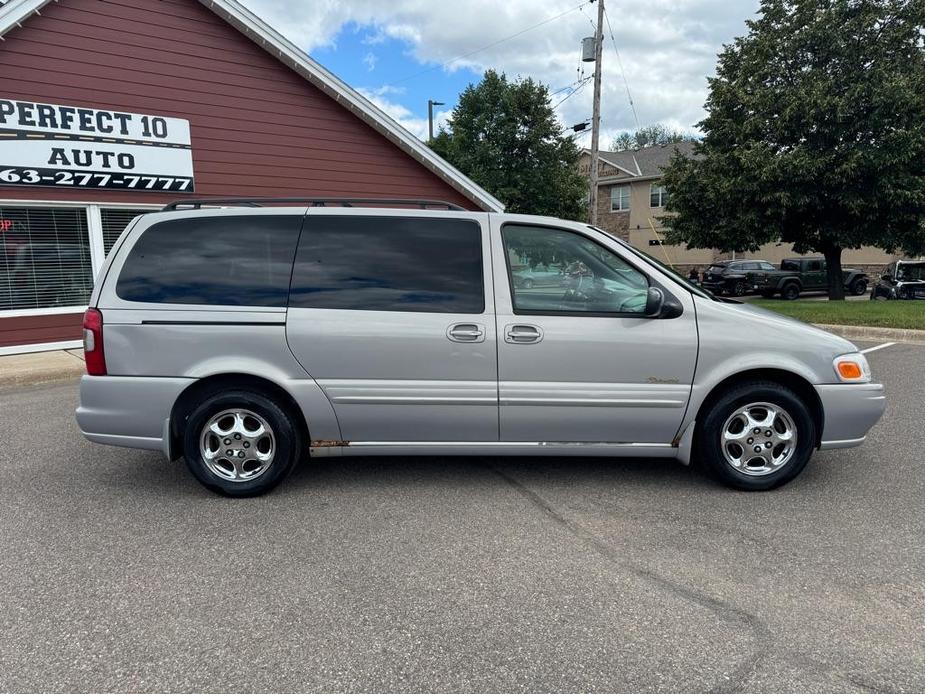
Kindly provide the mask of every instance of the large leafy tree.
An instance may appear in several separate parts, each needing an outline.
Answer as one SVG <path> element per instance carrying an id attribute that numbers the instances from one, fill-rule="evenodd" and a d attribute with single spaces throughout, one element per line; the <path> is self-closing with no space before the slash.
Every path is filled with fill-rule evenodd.
<path id="1" fill-rule="evenodd" d="M 748 32 L 720 52 L 716 76 L 709 81 L 708 116 L 699 125 L 705 134 L 695 159 L 674 158 L 666 171 L 665 182 L 671 191 L 666 220 L 669 242 L 738 251 L 755 250 L 763 243 L 779 240 L 792 243 L 797 252 L 820 252 L 827 258 L 829 298 L 842 300 L 841 250 L 870 244 L 891 252 L 900 249 L 915 255 L 925 252 L 925 2 L 921 0 L 762 0 L 758 18 L 748 22 Z"/>
<path id="2" fill-rule="evenodd" d="M 695 139 L 692 135 L 671 128 L 661 123 L 641 127 L 634 131 L 623 132 L 616 136 L 611 144 L 611 151 L 622 151 L 650 146 L 665 145 L 685 141 L 691 141 Z"/>
<path id="3" fill-rule="evenodd" d="M 509 212 L 537 214 L 579 219 L 585 215 L 586 180 L 578 173 L 579 147 L 563 131 L 550 105 L 548 88 L 530 79 L 510 81 L 504 75 L 488 69 L 480 83 L 469 86 L 463 91 L 448 123 L 430 143 L 432 148 L 470 178 L 505 203 Z"/>

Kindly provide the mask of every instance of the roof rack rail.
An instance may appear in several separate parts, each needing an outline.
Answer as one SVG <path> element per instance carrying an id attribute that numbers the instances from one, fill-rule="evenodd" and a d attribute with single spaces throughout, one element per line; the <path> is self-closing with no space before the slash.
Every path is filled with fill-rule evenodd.
<path id="1" fill-rule="evenodd" d="M 427 209 L 438 207 L 451 211 L 466 211 L 462 207 L 445 201 L 421 199 L 357 198 L 332 198 L 292 197 L 290 198 L 223 198 L 178 200 L 166 205 L 161 211 L 174 211 L 182 209 L 200 209 L 204 206 L 227 206 L 260 207 L 267 205 L 292 203 L 303 204 L 318 207 L 332 206 L 349 207 L 357 205 L 374 206 L 378 205 L 389 206 L 402 205 Z"/>

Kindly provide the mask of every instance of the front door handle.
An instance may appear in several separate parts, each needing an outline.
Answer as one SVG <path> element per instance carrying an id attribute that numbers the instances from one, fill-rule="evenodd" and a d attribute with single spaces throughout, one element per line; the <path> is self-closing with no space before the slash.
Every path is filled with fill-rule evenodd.
<path id="1" fill-rule="evenodd" d="M 470 323 L 461 323 L 452 325 L 447 330 L 447 337 L 452 341 L 464 343 L 477 343 L 484 342 L 485 338 L 485 330 L 481 325 Z"/>
<path id="2" fill-rule="evenodd" d="M 543 331 L 538 327 L 533 325 L 521 324 L 513 324 L 505 326 L 505 342 L 513 344 L 533 344 L 541 341 L 543 337 Z"/>

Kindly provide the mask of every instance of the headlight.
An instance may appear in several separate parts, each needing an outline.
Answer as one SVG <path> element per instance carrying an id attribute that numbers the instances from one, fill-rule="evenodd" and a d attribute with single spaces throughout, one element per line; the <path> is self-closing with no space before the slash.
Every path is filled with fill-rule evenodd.
<path id="1" fill-rule="evenodd" d="M 871 371 L 866 357 L 860 353 L 852 353 L 837 357 L 833 362 L 834 370 L 840 381 L 844 382 L 863 383 L 870 382 L 871 378 Z"/>

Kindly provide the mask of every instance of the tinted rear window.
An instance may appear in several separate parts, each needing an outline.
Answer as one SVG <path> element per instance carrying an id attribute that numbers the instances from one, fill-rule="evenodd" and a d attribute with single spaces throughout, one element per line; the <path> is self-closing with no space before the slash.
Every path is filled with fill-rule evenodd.
<path id="1" fill-rule="evenodd" d="M 149 228 L 135 244 L 125 262 L 116 287 L 117 296 L 127 301 L 156 303 L 249 306 L 286 306 L 289 282 L 302 216 L 258 216 L 254 215 L 192 218 L 162 222 Z"/>
<path id="2" fill-rule="evenodd" d="M 300 308 L 310 308 L 447 313 L 481 313 L 484 309 L 484 299 L 480 226 L 472 220 L 386 217 L 342 217 L 308 216 L 294 267 L 289 306 Z"/>

